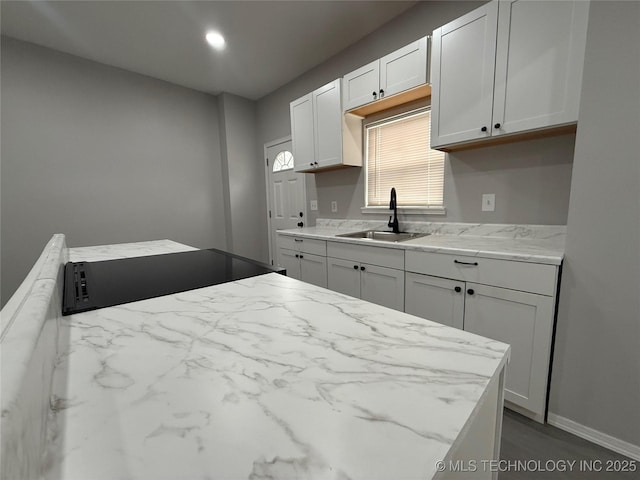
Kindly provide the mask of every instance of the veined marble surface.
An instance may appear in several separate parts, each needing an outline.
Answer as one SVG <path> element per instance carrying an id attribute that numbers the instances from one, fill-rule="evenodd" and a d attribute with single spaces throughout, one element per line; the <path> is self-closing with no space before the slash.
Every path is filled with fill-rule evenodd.
<path id="1" fill-rule="evenodd" d="M 435 462 L 446 457 L 455 441 L 471 418 L 489 383 L 497 378 L 509 355 L 508 345 L 369 303 L 276 274 L 268 274 L 234 282 L 64 317 L 60 331 L 69 344 L 68 353 L 60 358 L 56 374 L 65 378 L 66 387 L 57 392 L 54 403 L 58 428 L 47 479 L 174 479 L 178 478 L 253 479 L 431 479 L 435 474 Z M 81 261 L 78 249 L 72 249 L 71 257 Z"/>
<path id="2" fill-rule="evenodd" d="M 280 233 L 303 237 L 357 244 L 366 244 L 408 250 L 420 250 L 447 254 L 483 257 L 544 264 L 561 265 L 564 254 L 565 226 L 490 225 L 473 224 L 402 222 L 401 227 L 402 231 L 430 233 L 430 235 L 416 239 L 397 243 L 367 239 L 355 239 L 336 236 L 341 234 L 372 229 L 390 231 L 386 223 L 366 220 L 332 220 L 318 219 L 317 226 L 278 231 Z"/>

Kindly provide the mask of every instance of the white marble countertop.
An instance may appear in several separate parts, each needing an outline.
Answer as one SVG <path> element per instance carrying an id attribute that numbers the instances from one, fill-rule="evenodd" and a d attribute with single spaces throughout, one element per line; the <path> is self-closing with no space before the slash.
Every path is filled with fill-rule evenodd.
<path id="1" fill-rule="evenodd" d="M 485 258 L 492 258 L 542 264 L 561 265 L 564 254 L 564 241 L 555 237 L 549 238 L 535 238 L 518 236 L 514 238 L 483 235 L 442 233 L 438 232 L 422 237 L 398 243 L 368 239 L 357 239 L 340 237 L 336 235 L 366 230 L 366 226 L 316 226 L 285 230 L 280 230 L 278 233 L 316 239 L 365 245 L 364 244 L 408 250 L 417 250 L 456 255 L 475 256 Z M 384 227 L 380 229 L 388 232 L 389 228 Z"/>
<path id="2" fill-rule="evenodd" d="M 48 479 L 188 479 L 197 478 L 234 479 L 431 479 L 435 474 L 435 462 L 447 457 L 486 392 L 488 384 L 499 375 L 509 355 L 508 345 L 369 303 L 276 274 L 269 274 L 210 287 L 63 317 L 60 335 L 68 353 L 60 358 L 56 375 L 65 375 L 64 390 L 58 392 L 54 403 L 56 440 L 52 446 Z M 71 260 L 92 260 L 160 253 L 190 249 L 170 241 L 69 250 Z"/>

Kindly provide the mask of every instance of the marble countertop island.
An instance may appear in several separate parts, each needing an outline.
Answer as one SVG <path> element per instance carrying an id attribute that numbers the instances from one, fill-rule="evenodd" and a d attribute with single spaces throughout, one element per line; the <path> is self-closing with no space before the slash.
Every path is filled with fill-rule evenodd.
<path id="1" fill-rule="evenodd" d="M 47 479 L 253 479 L 430 479 L 437 475 L 436 461 L 450 458 L 478 414 L 481 403 L 502 373 L 510 352 L 507 345 L 272 273 L 219 285 L 64 317 L 60 327 L 61 351 L 55 373 L 58 389 L 53 396 L 53 442 L 46 472 Z M 70 261 L 97 260 L 182 251 L 190 248 L 173 242 L 161 241 L 85 248 L 69 249 Z"/>

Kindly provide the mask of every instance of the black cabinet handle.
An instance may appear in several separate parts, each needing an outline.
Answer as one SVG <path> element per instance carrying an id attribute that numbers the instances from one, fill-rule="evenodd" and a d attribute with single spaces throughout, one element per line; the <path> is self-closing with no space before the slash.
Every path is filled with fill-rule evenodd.
<path id="1" fill-rule="evenodd" d="M 304 258 L 302 254 L 300 254 L 299 258 L 302 258 L 300 259 Z"/>
<path id="2" fill-rule="evenodd" d="M 298 222 L 297 225 L 299 227 L 303 227 L 304 225 L 304 223 L 302 222 Z"/>
<path id="3" fill-rule="evenodd" d="M 456 259 L 454 259 L 454 263 L 464 265 L 474 266 L 478 266 L 478 262 L 466 262 L 460 261 Z"/>
<path id="4" fill-rule="evenodd" d="M 481 129 L 482 132 L 486 132 L 487 131 L 487 127 L 485 126 L 484 125 Z"/>
<path id="5" fill-rule="evenodd" d="M 301 212 L 303 211 L 299 212 L 299 215 L 302 219 L 303 215 L 303 212 Z"/>
<path id="6" fill-rule="evenodd" d="M 297 239 L 297 238 L 293 240 L 296 242 L 303 242 L 303 240 L 301 239 Z"/>
<path id="7" fill-rule="evenodd" d="M 496 123 L 494 126 L 494 128 L 498 129 L 502 126 L 501 125 L 500 123 Z"/>
<path id="8" fill-rule="evenodd" d="M 455 292 L 460 293 L 462 289 L 461 288 L 460 286 L 457 286 L 454 288 Z"/>
<path id="9" fill-rule="evenodd" d="M 316 165 L 318 165 L 318 162 L 316 161 L 313 163 Z"/>
<path id="10" fill-rule="evenodd" d="M 313 162 L 312 163 L 311 161 L 310 166 L 313 167 Z"/>
<path id="11" fill-rule="evenodd" d="M 377 94 L 375 91 L 373 92 L 372 93 L 374 101 L 377 97 Z"/>
<path id="12" fill-rule="evenodd" d="M 295 257 L 298 258 L 299 258 L 299 254 L 296 254 Z"/>
<path id="13" fill-rule="evenodd" d="M 353 267 L 356 271 L 358 269 L 358 265 L 354 265 Z"/>
<path id="14" fill-rule="evenodd" d="M 384 90 L 382 89 L 381 88 L 379 92 L 380 93 L 380 97 L 381 99 L 384 95 Z"/>
<path id="15" fill-rule="evenodd" d="M 362 265 L 360 268 L 361 271 L 364 271 L 365 269 L 364 265 L 363 267 Z"/>
<path id="16" fill-rule="evenodd" d="M 476 292 L 472 289 L 468 289 L 467 292 L 467 294 L 472 295 Z"/>

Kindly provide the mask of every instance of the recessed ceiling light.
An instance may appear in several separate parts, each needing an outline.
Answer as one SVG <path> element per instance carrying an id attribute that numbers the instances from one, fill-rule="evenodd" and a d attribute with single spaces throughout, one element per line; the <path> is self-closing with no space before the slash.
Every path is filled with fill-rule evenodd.
<path id="1" fill-rule="evenodd" d="M 209 44 L 214 48 L 218 50 L 223 49 L 226 43 L 224 37 L 218 32 L 213 31 L 209 31 L 206 35 L 206 39 Z"/>

